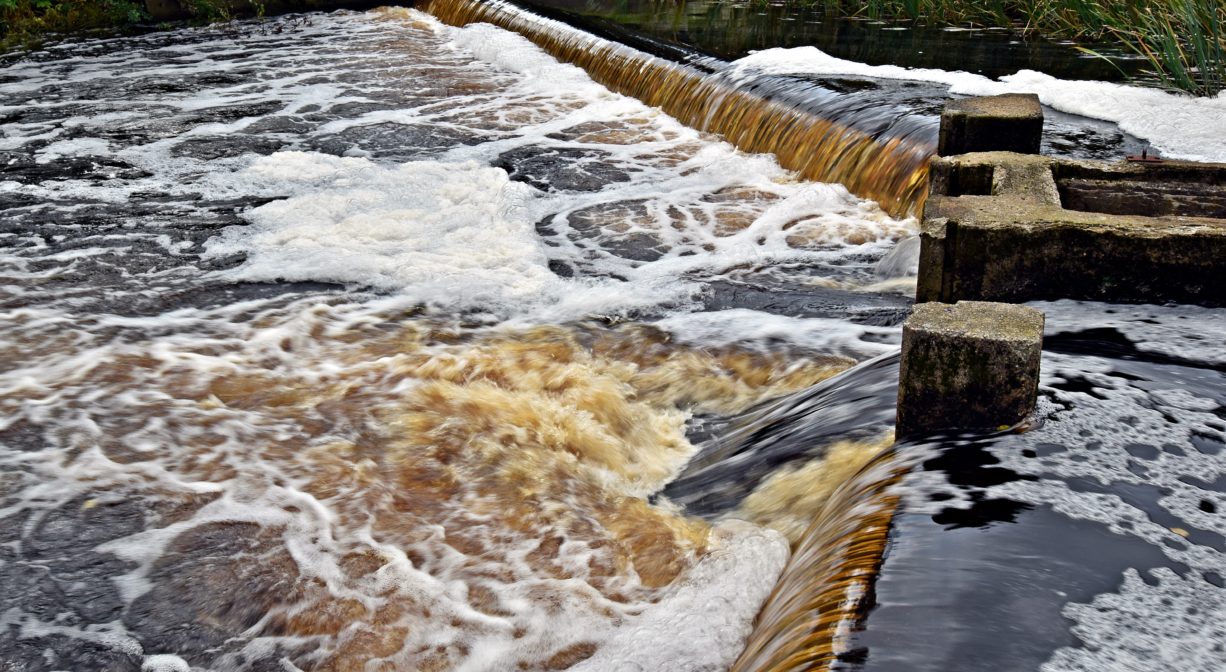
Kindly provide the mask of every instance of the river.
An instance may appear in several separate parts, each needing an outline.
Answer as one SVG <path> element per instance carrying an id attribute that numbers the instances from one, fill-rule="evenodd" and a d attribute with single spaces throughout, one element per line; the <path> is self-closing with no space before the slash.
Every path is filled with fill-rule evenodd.
<path id="1" fill-rule="evenodd" d="M 418 10 L 310 15 L 55 45 L 0 69 L 0 410 L 0 659 L 16 670 L 510 670 L 711 670 L 734 664 L 786 565 L 814 544 L 810 521 L 832 509 L 855 510 L 854 485 L 891 464 L 920 465 L 890 491 L 904 506 L 895 523 L 903 532 L 875 588 L 879 606 L 858 634 L 842 634 L 847 650 L 869 649 L 870 669 L 982 669 L 984 633 L 940 641 L 933 612 L 956 628 L 1025 621 L 1024 602 L 1049 621 L 1019 635 L 1017 660 L 1051 669 L 1219 668 L 1223 617 L 1226 361 L 1221 310 L 1050 302 L 1039 427 L 1031 431 L 892 447 L 892 357 L 913 291 L 915 217 L 894 216 L 838 184 L 811 181 L 603 86 L 518 35 L 489 25 L 449 26 Z M 984 554 L 1026 534 L 1042 539 L 1030 585 L 999 586 L 1014 558 Z M 1083 560 L 1093 571 L 1074 588 L 1060 588 L 1066 540 L 1088 535 L 1119 551 Z M 1077 121 L 1091 139 L 1069 151 L 1108 152 L 1167 137 Z M 939 610 L 930 587 L 950 571 L 951 557 L 973 566 L 961 607 Z M 769 55 L 739 64 L 773 73 Z M 958 535 L 971 533 L 1005 541 L 980 546 Z"/>

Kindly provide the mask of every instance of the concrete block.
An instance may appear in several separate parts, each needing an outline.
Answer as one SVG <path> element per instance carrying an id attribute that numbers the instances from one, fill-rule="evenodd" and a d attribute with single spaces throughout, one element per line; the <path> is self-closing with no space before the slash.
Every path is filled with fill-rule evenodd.
<path id="1" fill-rule="evenodd" d="M 1226 205 L 1226 166 L 1169 161 L 1158 164 L 1089 162 L 991 151 L 936 159 L 932 165 L 932 194 L 924 207 L 916 301 L 954 302 L 964 300 L 1023 302 L 1032 300 L 1068 298 L 1122 302 L 1179 302 L 1215 306 L 1226 305 L 1226 222 L 1220 218 Z"/>
<path id="2" fill-rule="evenodd" d="M 1005 151 L 1034 154 L 1039 152 L 1043 123 L 1042 108 L 1036 94 L 1003 94 L 1005 95 L 956 99 L 947 104 L 941 116 L 938 147 L 938 155 L 943 156 L 986 151 Z"/>
<path id="3" fill-rule="evenodd" d="M 956 304 L 926 303 L 916 305 L 911 316 L 904 322 L 897 418 L 897 436 L 904 438 L 945 430 L 990 429 L 1017 424 L 1033 411 L 1036 399 L 1044 321 L 1043 313 L 1030 307 L 990 302 L 963 301 Z"/>

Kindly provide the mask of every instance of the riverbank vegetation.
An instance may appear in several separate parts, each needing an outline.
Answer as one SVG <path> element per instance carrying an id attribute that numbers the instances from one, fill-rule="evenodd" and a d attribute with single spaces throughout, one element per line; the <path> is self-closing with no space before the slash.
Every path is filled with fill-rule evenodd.
<path id="1" fill-rule="evenodd" d="M 35 46 L 48 35 L 73 35 L 103 30 L 108 31 L 120 30 L 148 22 L 150 18 L 143 0 L 0 0 L 0 52 L 18 48 Z M 232 3 L 228 0 L 185 0 L 181 4 L 187 16 L 197 23 L 209 23 L 233 19 Z M 263 6 L 263 2 L 250 2 L 251 7 L 258 11 Z"/>
<path id="2" fill-rule="evenodd" d="M 1168 87 L 1199 95 L 1214 95 L 1226 89 L 1226 0 L 787 0 L 799 4 L 823 6 L 827 12 L 840 15 L 915 21 L 935 25 L 973 25 L 1010 28 L 1023 33 L 1094 42 L 1117 42 L 1147 60 L 1156 74 Z"/>
<path id="3" fill-rule="evenodd" d="M 129 25 L 140 21 L 145 15 L 143 3 L 129 0 L 0 0 L 0 48 L 6 49 L 35 42 L 44 35 L 58 33 L 76 33 L 85 31 Z"/>

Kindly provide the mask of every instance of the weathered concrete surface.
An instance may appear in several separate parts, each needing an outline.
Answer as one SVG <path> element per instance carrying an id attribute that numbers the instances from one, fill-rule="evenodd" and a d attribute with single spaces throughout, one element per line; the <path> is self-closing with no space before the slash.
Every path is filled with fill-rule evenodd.
<path id="1" fill-rule="evenodd" d="M 1039 152 L 1043 123 L 1042 108 L 1036 94 L 1005 94 L 996 96 L 966 98 L 954 100 L 947 104 L 941 116 L 938 147 L 938 155 L 945 156 L 986 151 L 1006 151 L 1035 154 Z"/>
<path id="2" fill-rule="evenodd" d="M 1024 306 L 986 302 L 964 301 L 956 304 L 928 303 L 918 304 L 904 325 L 897 416 L 897 436 L 907 437 L 943 430 L 992 428 L 1015 425 L 1033 411 L 1036 398 L 1044 321 L 1043 312 Z"/>
<path id="3" fill-rule="evenodd" d="M 1169 216 L 1187 216 L 1226 219 L 1226 165 L 1165 160 L 1159 163 L 1105 163 L 1085 161 L 1061 161 L 1051 164 L 1063 206 L 1068 209 L 1111 214 L 1128 214 L 1154 217 Z"/>
<path id="4" fill-rule="evenodd" d="M 1160 164 L 1106 164 L 991 151 L 937 159 L 932 168 L 932 191 L 923 216 L 917 302 L 979 300 L 1020 302 L 1028 300 L 1066 298 L 1143 302 L 1173 301 L 1218 306 L 1226 303 L 1226 220 L 1219 218 L 1226 203 L 1226 165 L 1167 162 Z M 1118 214 L 1125 209 L 1143 210 L 1136 214 Z"/>

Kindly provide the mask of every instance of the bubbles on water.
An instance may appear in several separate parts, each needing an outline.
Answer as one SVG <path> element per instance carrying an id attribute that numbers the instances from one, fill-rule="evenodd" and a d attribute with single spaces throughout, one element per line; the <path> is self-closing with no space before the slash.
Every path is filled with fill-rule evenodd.
<path id="1" fill-rule="evenodd" d="M 1059 649 L 1043 670 L 1150 669 L 1174 664 L 1196 670 L 1216 669 L 1222 656 L 1215 627 L 1221 620 L 1222 590 L 1205 579 L 1226 566 L 1226 526 L 1217 512 L 1226 471 L 1221 455 L 1196 448 L 1201 444 L 1226 442 L 1226 427 L 1220 417 L 1226 380 L 1212 366 L 1219 354 L 1212 343 L 1194 347 L 1200 327 L 1209 328 L 1221 320 L 1220 312 L 1190 307 L 1130 307 L 1064 302 L 1048 305 L 1048 331 L 1076 328 L 1080 334 L 1111 334 L 1107 347 L 1126 347 L 1124 360 L 1045 353 L 1040 414 L 1047 418 L 1039 428 L 991 448 L 1003 467 L 1040 478 L 1014 481 L 988 489 L 992 495 L 1028 502 L 1045 502 L 1069 517 L 1101 523 L 1117 533 L 1146 541 L 1171 559 L 1174 569 L 1158 568 L 1144 576 L 1129 569 L 1118 591 L 1097 596 L 1087 604 L 1069 603 L 1064 611 L 1083 647 Z"/>
<path id="2" fill-rule="evenodd" d="M 177 656 L 169 654 L 146 655 L 141 665 L 141 672 L 190 672 L 190 665 L 184 660 Z"/>
<path id="3" fill-rule="evenodd" d="M 1145 580 L 1134 570 L 1126 570 L 1118 592 L 1098 596 L 1089 604 L 1073 604 L 1066 608 L 1064 615 L 1075 622 L 1072 632 L 1084 643 L 1085 647 L 1061 649 L 1041 667 L 1043 672 L 1097 672 L 1105 670 L 1176 668 L 1193 672 L 1209 672 L 1220 669 L 1221 661 L 1226 654 L 1223 643 L 1226 638 L 1226 591 L 1192 575 L 1181 576 L 1166 568 L 1152 569 L 1152 580 Z"/>
<path id="4" fill-rule="evenodd" d="M 3 596 L 0 655 L 30 661 L 54 650 L 58 667 L 247 668 L 288 660 L 323 669 L 380 660 L 403 669 L 561 665 L 665 667 L 684 657 L 700 670 L 728 664 L 788 554 L 786 540 L 770 530 L 729 521 L 713 525 L 645 500 L 676 474 L 694 449 L 685 434 L 691 413 L 728 414 L 813 384 L 892 343 L 897 329 L 739 312 L 691 329 L 685 322 L 615 326 L 624 315 L 675 316 L 712 300 L 711 282 L 765 277 L 802 290 L 819 283 L 844 300 L 872 278 L 872 264 L 916 223 L 891 218 L 837 186 L 799 183 L 770 157 L 739 153 L 631 99 L 612 94 L 515 37 L 485 26 L 455 31 L 413 12 L 322 15 L 288 33 L 187 31 L 77 46 L 7 68 L 0 103 L 6 122 L 5 229 L 0 230 L 0 418 L 0 558 L 30 589 Z"/>

